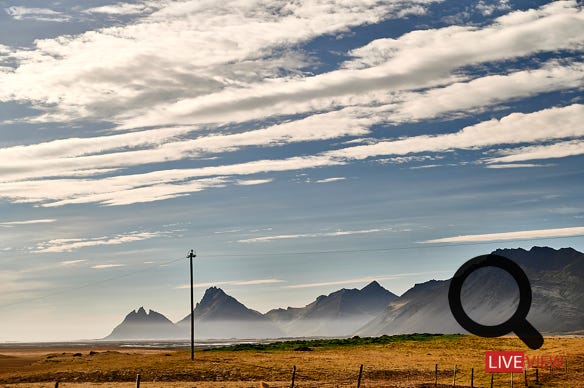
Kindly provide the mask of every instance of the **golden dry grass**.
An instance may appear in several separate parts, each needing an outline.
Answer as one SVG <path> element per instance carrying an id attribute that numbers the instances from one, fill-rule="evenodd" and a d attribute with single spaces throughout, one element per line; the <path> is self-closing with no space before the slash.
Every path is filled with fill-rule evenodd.
<path id="1" fill-rule="evenodd" d="M 435 363 L 439 368 L 439 384 L 452 385 L 453 369 L 457 364 L 457 386 L 470 386 L 471 368 L 474 368 L 474 387 L 489 387 L 491 375 L 484 372 L 484 352 L 490 350 L 525 350 L 525 344 L 513 337 L 487 339 L 471 336 L 463 336 L 454 339 L 437 337 L 428 341 L 404 341 L 381 345 L 365 345 L 346 347 L 316 347 L 311 351 L 302 352 L 290 350 L 198 351 L 192 363 L 189 351 L 121 349 L 34 349 L 30 350 L 0 349 L 0 387 L 54 387 L 56 379 L 62 382 L 58 387 L 96 387 L 109 388 L 134 387 L 137 373 L 141 373 L 142 387 L 196 388 L 212 388 L 259 387 L 260 381 L 266 382 L 269 387 L 290 387 L 292 366 L 297 366 L 295 387 L 356 387 L 360 364 L 365 365 L 361 387 L 415 387 L 427 382 L 433 386 Z M 545 354 L 568 356 L 568 370 L 554 370 L 551 376 L 549 370 L 540 370 L 541 387 L 584 387 L 584 338 L 547 337 L 543 347 L 537 351 L 526 351 L 527 355 Z M 510 386 L 510 374 L 495 374 L 495 387 Z M 523 386 L 523 375 L 515 375 L 515 387 Z M 534 370 L 529 370 L 528 377 L 534 387 Z"/>

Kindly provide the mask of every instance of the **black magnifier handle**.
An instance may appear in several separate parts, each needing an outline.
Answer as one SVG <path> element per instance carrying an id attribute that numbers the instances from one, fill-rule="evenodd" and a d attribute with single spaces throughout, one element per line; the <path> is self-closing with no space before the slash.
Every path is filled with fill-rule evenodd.
<path id="1" fill-rule="evenodd" d="M 528 347 L 534 350 L 538 349 L 544 344 L 544 339 L 540 332 L 534 327 L 526 320 L 524 319 L 521 324 L 514 328 L 515 333 Z"/>

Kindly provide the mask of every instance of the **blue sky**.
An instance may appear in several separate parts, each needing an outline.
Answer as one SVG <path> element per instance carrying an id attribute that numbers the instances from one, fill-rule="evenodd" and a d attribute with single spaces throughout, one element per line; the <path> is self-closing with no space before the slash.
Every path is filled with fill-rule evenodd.
<path id="1" fill-rule="evenodd" d="M 63 1 L 0 1 L 0 310 L 0 341 L 66 340 L 103 337 L 131 310 L 143 305 L 178 321 L 189 312 L 187 251 L 196 249 L 197 300 L 209 285 L 218 285 L 250 307 L 263 312 L 276 307 L 301 306 L 342 287 L 361 287 L 374 279 L 398 295 L 420 281 L 449 278 L 466 259 L 500 248 L 543 246 L 584 248 L 583 164 L 584 158 L 583 51 L 584 15 L 577 1 L 319 1 L 146 1 Z"/>

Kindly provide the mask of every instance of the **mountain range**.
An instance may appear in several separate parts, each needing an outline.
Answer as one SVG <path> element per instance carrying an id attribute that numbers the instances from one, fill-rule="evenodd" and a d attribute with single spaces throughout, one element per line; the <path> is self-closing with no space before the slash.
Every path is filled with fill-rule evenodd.
<path id="1" fill-rule="evenodd" d="M 248 308 L 218 287 L 209 288 L 195 308 L 195 330 L 198 339 L 253 338 L 267 338 L 325 336 L 338 337 L 354 335 L 372 336 L 420 332 L 439 333 L 465 333 L 452 316 L 448 303 L 448 291 L 450 280 L 431 280 L 416 285 L 398 297 L 375 281 L 360 289 L 342 289 L 327 295 L 321 295 L 313 302 L 303 307 L 292 307 L 275 309 L 263 314 Z M 532 305 L 527 320 L 544 334 L 584 333 L 584 254 L 571 248 L 554 249 L 545 247 L 534 247 L 528 251 L 523 249 L 500 249 L 492 253 L 514 260 L 525 272 L 530 280 L 533 296 Z M 502 270 L 490 267 L 477 270 L 465 281 L 461 296 L 466 313 L 474 320 L 485 325 L 493 325 L 503 322 L 516 310 L 519 294 L 514 280 Z M 148 313 L 142 308 L 130 312 L 105 340 L 136 339 L 187 339 L 190 334 L 190 314 L 175 324 L 158 312 L 152 311 Z"/>

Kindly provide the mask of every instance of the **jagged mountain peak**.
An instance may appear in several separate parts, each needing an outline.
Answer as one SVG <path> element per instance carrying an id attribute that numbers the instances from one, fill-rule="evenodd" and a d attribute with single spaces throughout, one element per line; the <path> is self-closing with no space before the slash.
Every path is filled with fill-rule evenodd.
<path id="1" fill-rule="evenodd" d="M 386 295 L 391 295 L 396 297 L 398 296 L 394 294 L 382 286 L 381 285 L 381 284 L 376 281 L 372 281 L 367 285 L 360 290 L 363 295 L 375 296 Z"/>
<path id="2" fill-rule="evenodd" d="M 343 288 L 327 295 L 320 295 L 316 300 L 302 308 L 273 309 L 266 316 L 283 326 L 289 336 L 340 335 L 346 335 L 351 333 L 373 317 L 379 314 L 393 300 L 398 297 L 384 288 L 378 282 L 373 281 L 361 289 L 354 288 L 350 289 Z"/>
<path id="3" fill-rule="evenodd" d="M 580 265 L 584 262 L 584 254 L 572 248 L 566 248 L 556 249 L 549 247 L 545 247 L 534 246 L 529 251 L 522 248 L 508 249 L 498 249 L 492 252 L 493 253 L 514 260 L 525 269 L 540 270 L 558 270 L 572 263 Z"/>
<path id="4" fill-rule="evenodd" d="M 177 334 L 173 322 L 162 314 L 152 310 L 147 310 L 142 306 L 136 310 L 132 310 L 118 326 L 116 326 L 110 335 L 105 338 L 109 340 L 128 339 L 148 339 L 171 338 L 175 338 Z"/>
<path id="5" fill-rule="evenodd" d="M 375 279 L 360 290 L 363 291 L 371 289 L 384 289 Z"/>
<path id="6" fill-rule="evenodd" d="M 522 267 L 530 280 L 533 298 L 528 317 L 529 322 L 542 333 L 555 333 L 580 332 L 584 327 L 582 300 L 584 293 L 582 278 L 584 263 L 584 254 L 571 248 L 555 249 L 547 247 L 534 247 L 528 250 L 520 248 L 514 249 L 497 249 L 493 253 L 513 260 Z M 453 318 L 449 308 L 448 295 L 450 280 L 431 280 L 426 282 L 417 284 L 388 306 L 383 313 L 357 331 L 358 335 L 400 334 L 418 332 L 430 332 L 455 333 L 464 331 Z M 495 271 L 477 271 L 474 279 L 469 276 L 469 294 L 463 297 L 469 309 L 467 313 L 478 322 L 489 325 L 500 323 L 511 313 L 515 312 L 517 300 L 514 292 L 516 285 L 508 282 Z"/>

